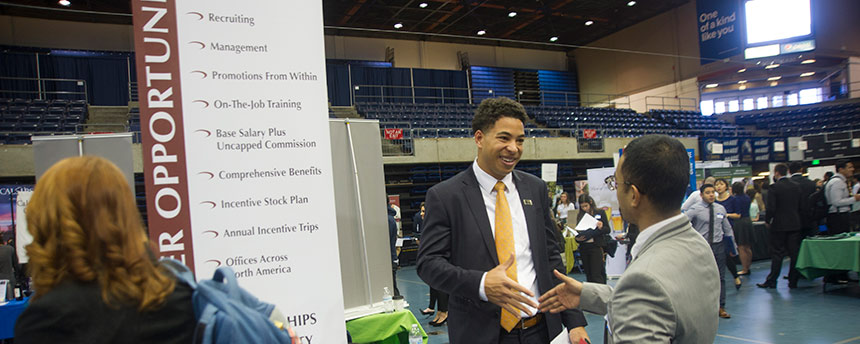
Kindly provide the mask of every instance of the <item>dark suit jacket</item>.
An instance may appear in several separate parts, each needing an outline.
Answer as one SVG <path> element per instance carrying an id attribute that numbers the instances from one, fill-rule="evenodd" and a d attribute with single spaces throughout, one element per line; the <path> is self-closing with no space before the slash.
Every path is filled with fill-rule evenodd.
<path id="1" fill-rule="evenodd" d="M 424 226 L 418 256 L 417 274 L 433 288 L 449 294 L 449 338 L 451 343 L 497 343 L 499 339 L 501 307 L 479 299 L 479 287 L 483 274 L 500 264 L 495 248 L 494 237 L 478 183 L 472 167 L 429 189 L 426 198 Z M 549 210 L 550 204 L 546 184 L 535 176 L 515 170 L 513 176 L 524 210 L 539 292 L 543 294 L 559 283 L 552 273 L 553 268 L 565 272 L 558 247 L 552 233 L 555 229 Z M 545 314 L 550 339 L 554 338 L 561 330 L 563 324 L 569 329 L 587 325 L 584 316 L 580 310 L 570 310 L 557 314 Z"/>
<path id="2" fill-rule="evenodd" d="M 800 198 L 802 210 L 801 214 L 801 223 L 804 230 L 808 230 L 813 229 L 817 230 L 815 222 L 812 218 L 812 206 L 809 202 L 809 196 L 816 191 L 816 183 L 800 175 L 791 176 L 789 179 L 800 187 Z"/>
<path id="3" fill-rule="evenodd" d="M 801 191 L 799 186 L 788 178 L 782 178 L 775 183 L 770 185 L 766 203 L 765 222 L 770 223 L 770 231 L 800 231 L 802 223 L 800 213 L 802 212 Z"/>
<path id="4" fill-rule="evenodd" d="M 14 297 L 13 290 L 17 281 L 16 280 L 20 267 L 15 249 L 11 246 L 3 244 L 0 244 L 0 279 L 4 279 L 9 280 L 9 284 L 7 285 L 6 298 Z"/>

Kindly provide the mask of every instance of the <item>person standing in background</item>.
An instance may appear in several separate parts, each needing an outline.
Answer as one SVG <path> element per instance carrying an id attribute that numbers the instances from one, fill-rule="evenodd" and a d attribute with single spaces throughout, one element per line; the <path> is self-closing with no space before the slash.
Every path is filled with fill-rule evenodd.
<path id="1" fill-rule="evenodd" d="M 567 224 L 567 220 L 569 211 L 576 209 L 575 204 L 571 201 L 567 192 L 563 192 L 559 197 L 558 202 L 556 209 L 556 215 L 560 220 L 562 227 Z"/>
<path id="2" fill-rule="evenodd" d="M 701 186 L 699 190 L 693 191 L 684 202 L 681 207 L 681 211 L 686 211 L 691 207 L 701 202 Z M 712 176 L 707 176 L 703 182 L 702 185 L 708 184 L 713 185 L 717 179 Z"/>
<path id="3" fill-rule="evenodd" d="M 693 228 L 701 235 L 705 238 L 710 245 L 714 260 L 716 263 L 719 274 L 719 305 L 718 314 L 720 318 L 731 318 L 730 314 L 725 310 L 725 291 L 724 274 L 726 262 L 726 243 L 731 242 L 725 238 L 733 236 L 733 232 L 724 207 L 716 202 L 716 195 L 715 186 L 708 184 L 704 184 L 701 189 L 702 202 L 697 205 L 693 206 L 685 212 Z"/>
<path id="4" fill-rule="evenodd" d="M 860 202 L 856 202 L 852 205 L 851 222 L 851 231 L 860 231 Z M 860 182 L 858 182 L 858 175 L 854 174 L 852 191 L 854 195 L 860 194 Z"/>
<path id="5" fill-rule="evenodd" d="M 425 202 L 421 202 L 419 207 L 419 211 L 413 217 L 413 236 L 420 238 L 420 235 L 423 228 L 423 222 L 425 211 Z"/>
<path id="6" fill-rule="evenodd" d="M 810 195 L 815 192 L 816 188 L 815 182 L 811 181 L 807 177 L 803 176 L 803 163 L 795 161 L 789 164 L 790 180 L 799 186 L 800 190 L 800 198 L 802 211 L 800 215 L 801 219 L 801 225 L 802 237 L 807 237 L 816 235 L 818 231 L 817 225 L 812 217 L 812 206 L 809 202 Z"/>
<path id="7" fill-rule="evenodd" d="M 797 282 L 799 278 L 799 273 L 795 267 L 801 239 L 801 230 L 802 226 L 801 219 L 802 207 L 800 187 L 787 177 L 788 167 L 784 164 L 778 164 L 774 167 L 773 176 L 775 182 L 771 185 L 767 198 L 767 206 L 768 210 L 765 215 L 765 221 L 769 227 L 769 242 L 771 257 L 771 267 L 770 272 L 765 281 L 756 285 L 761 288 L 776 288 L 784 257 L 788 256 L 790 260 L 788 279 L 789 279 L 789 288 L 797 288 Z"/>
<path id="8" fill-rule="evenodd" d="M 751 199 L 750 208 L 750 218 L 752 222 L 761 221 L 760 215 L 761 201 L 758 199 L 759 195 L 757 191 L 753 188 L 746 189 L 746 195 Z"/>
<path id="9" fill-rule="evenodd" d="M 605 251 L 606 244 L 605 236 L 611 232 L 611 227 L 604 210 L 596 208 L 594 200 L 586 194 L 579 196 L 580 211 L 577 216 L 577 224 L 587 214 L 595 218 L 597 221 L 596 227 L 585 231 L 576 236 L 576 241 L 579 242 L 579 249 L 588 282 L 606 284 Z"/>
<path id="10" fill-rule="evenodd" d="M 847 184 L 847 179 L 854 175 L 854 168 L 853 163 L 844 158 L 836 162 L 837 173 L 825 184 L 825 193 L 827 201 L 830 206 L 827 218 L 828 235 L 833 235 L 850 231 L 850 212 L 854 203 L 860 201 L 860 194 L 855 194 L 852 196 Z"/>
<path id="11" fill-rule="evenodd" d="M 734 219 L 738 219 L 742 216 L 736 211 L 735 200 L 730 191 L 729 185 L 727 179 L 716 179 L 714 186 L 715 188 L 716 198 L 715 202 L 721 205 L 725 208 L 729 222 L 734 230 Z M 737 269 L 737 265 L 739 262 L 737 253 L 734 249 L 736 244 L 727 242 L 724 246 L 727 250 L 726 261 L 726 267 L 732 276 L 736 289 L 739 289 L 742 285 Z"/>
<path id="12" fill-rule="evenodd" d="M 14 298 L 13 290 L 17 282 L 17 276 L 19 275 L 20 267 L 17 255 L 13 246 L 11 246 L 11 242 L 4 244 L 0 239 L 0 280 L 8 280 L 5 297 L 6 300 L 10 300 Z"/>
<path id="13" fill-rule="evenodd" d="M 732 221 L 732 226 L 738 248 L 738 255 L 740 259 L 742 270 L 738 272 L 738 275 L 749 275 L 752 258 L 752 252 L 751 247 L 753 240 L 753 229 L 750 211 L 752 199 L 744 193 L 744 183 L 740 182 L 734 182 L 731 187 L 733 195 L 735 213 L 740 216 Z"/>

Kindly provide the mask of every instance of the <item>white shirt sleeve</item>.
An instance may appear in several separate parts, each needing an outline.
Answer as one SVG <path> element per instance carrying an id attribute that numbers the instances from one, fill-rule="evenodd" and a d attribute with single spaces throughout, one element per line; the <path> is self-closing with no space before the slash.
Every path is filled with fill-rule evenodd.
<path id="1" fill-rule="evenodd" d="M 485 292 L 484 285 L 487 272 L 484 272 L 481 279 L 479 287 L 479 296 L 482 301 L 488 301 L 488 299 Z"/>

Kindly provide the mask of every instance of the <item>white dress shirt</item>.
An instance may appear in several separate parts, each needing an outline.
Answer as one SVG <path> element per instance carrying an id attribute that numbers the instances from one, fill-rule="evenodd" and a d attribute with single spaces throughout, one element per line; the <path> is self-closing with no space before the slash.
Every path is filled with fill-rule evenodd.
<path id="1" fill-rule="evenodd" d="M 530 297 L 524 294 L 523 295 L 537 303 L 537 298 L 539 294 L 534 265 L 524 212 L 518 191 L 512 179 L 512 173 L 508 173 L 501 181 L 506 185 L 505 196 L 509 205 L 512 219 L 517 275 L 517 280 L 519 284 L 532 291 L 535 297 Z M 493 235 L 495 238 L 495 216 L 496 196 L 495 185 L 498 181 L 479 167 L 476 159 L 472 166 L 481 191 Z M 486 275 L 485 271 L 480 283 L 479 296 L 484 301 L 488 301 L 484 288 Z M 508 257 L 499 257 L 500 263 L 504 263 Z M 524 317 L 532 316 L 521 311 L 519 316 Z M 532 314 L 536 314 L 536 309 L 529 307 Z"/>
<path id="2" fill-rule="evenodd" d="M 631 249 L 631 256 L 635 259 L 638 255 L 639 251 L 642 249 L 642 245 L 652 236 L 656 233 L 664 229 L 670 223 L 677 220 L 682 217 L 687 217 L 682 213 L 675 216 L 665 219 L 642 230 L 640 232 L 633 247 Z"/>

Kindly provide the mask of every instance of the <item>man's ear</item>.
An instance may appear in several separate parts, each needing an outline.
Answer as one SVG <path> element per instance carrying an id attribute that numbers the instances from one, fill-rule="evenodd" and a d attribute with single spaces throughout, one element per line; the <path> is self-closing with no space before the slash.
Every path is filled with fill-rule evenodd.
<path id="1" fill-rule="evenodd" d="M 484 134 L 481 130 L 477 130 L 474 135 L 475 142 L 478 148 L 482 148 L 482 142 Z"/>
<path id="2" fill-rule="evenodd" d="M 643 194 L 639 191 L 637 186 L 635 185 L 630 185 L 631 190 L 630 193 L 631 200 L 630 203 L 631 207 L 636 208 L 638 208 L 642 201 Z"/>

